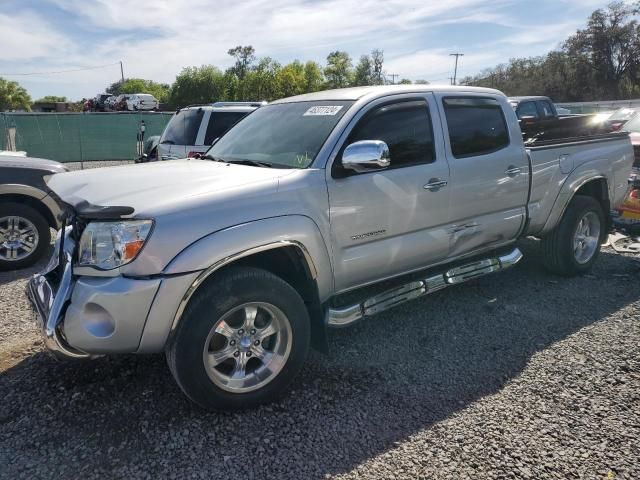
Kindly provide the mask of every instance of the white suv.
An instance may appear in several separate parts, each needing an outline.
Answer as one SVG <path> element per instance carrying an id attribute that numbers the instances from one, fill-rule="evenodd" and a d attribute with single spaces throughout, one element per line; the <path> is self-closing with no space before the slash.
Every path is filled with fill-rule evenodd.
<path id="1" fill-rule="evenodd" d="M 147 94 L 128 94 L 126 100 L 127 110 L 131 111 L 142 110 L 157 110 L 159 107 L 159 102 L 153 95 Z"/>
<path id="2" fill-rule="evenodd" d="M 149 156 L 158 160 L 168 160 L 195 156 L 196 154 L 206 152 L 216 139 L 220 137 L 232 126 L 245 116 L 264 104 L 259 102 L 217 102 L 212 104 L 188 106 L 177 111 L 166 126 L 158 144 L 155 154 L 151 152 Z"/>

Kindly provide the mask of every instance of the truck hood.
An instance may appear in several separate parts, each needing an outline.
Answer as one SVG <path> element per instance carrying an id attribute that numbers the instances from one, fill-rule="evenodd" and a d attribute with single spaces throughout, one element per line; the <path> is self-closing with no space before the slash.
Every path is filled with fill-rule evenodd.
<path id="1" fill-rule="evenodd" d="M 134 208 L 134 216 L 154 216 L 196 206 L 217 199 L 234 197 L 242 192 L 255 194 L 257 190 L 267 193 L 277 189 L 278 179 L 293 170 L 265 168 L 193 159 L 179 160 L 93 169 L 59 174 L 54 176 L 49 180 L 48 185 L 63 201 L 75 206 L 84 201 L 97 206 L 126 206 Z"/>

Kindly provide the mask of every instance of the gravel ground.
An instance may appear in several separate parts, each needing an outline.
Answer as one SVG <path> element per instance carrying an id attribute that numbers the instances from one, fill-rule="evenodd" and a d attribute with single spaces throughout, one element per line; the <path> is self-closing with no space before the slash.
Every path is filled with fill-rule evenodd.
<path id="1" fill-rule="evenodd" d="M 85 362 L 57 362 L 43 352 L 23 290 L 29 271 L 0 273 L 0 478 L 202 478 L 347 479 L 422 478 L 427 479 L 546 478 L 640 479 L 640 277 L 639 262 L 605 249 L 592 275 L 572 279 L 556 278 L 543 272 L 534 242 L 524 242 L 525 259 L 515 269 L 478 280 L 409 303 L 351 328 L 330 333 L 331 355 L 312 354 L 303 371 L 281 402 L 242 413 L 226 414 L 205 412 L 190 403 L 174 383 L 162 356 L 121 356 Z"/>

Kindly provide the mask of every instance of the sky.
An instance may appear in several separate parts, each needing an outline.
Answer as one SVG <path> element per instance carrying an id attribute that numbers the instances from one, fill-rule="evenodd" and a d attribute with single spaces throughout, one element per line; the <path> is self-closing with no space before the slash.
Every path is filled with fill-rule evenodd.
<path id="1" fill-rule="evenodd" d="M 450 53 L 464 53 L 459 62 L 458 79 L 516 57 L 541 55 L 556 47 L 575 30 L 584 26 L 591 12 L 606 5 L 609 0 L 384 0 L 0 0 L 0 77 L 17 81 L 26 88 L 34 99 L 47 95 L 62 95 L 74 100 L 95 95 L 120 78 L 119 60 L 123 62 L 125 76 L 171 83 L 183 67 L 213 64 L 224 70 L 234 62 L 225 52 L 236 45 L 253 45 L 258 57 L 269 56 L 284 64 L 295 59 L 317 61 L 323 65 L 330 50 L 346 50 L 355 60 L 375 48 L 384 50 L 384 68 L 388 74 L 397 74 L 398 78 L 425 79 L 433 83 L 448 83 L 453 73 L 454 60 Z M 55 74 L 49 73 L 94 66 L 102 68 Z"/>

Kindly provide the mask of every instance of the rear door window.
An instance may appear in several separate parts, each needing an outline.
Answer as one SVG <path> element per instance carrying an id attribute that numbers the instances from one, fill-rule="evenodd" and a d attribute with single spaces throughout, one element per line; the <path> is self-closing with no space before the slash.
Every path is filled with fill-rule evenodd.
<path id="1" fill-rule="evenodd" d="M 251 112 L 214 112 L 211 113 L 205 136 L 205 145 L 211 145 L 214 141 L 225 133 L 238 121 Z"/>
<path id="2" fill-rule="evenodd" d="M 496 99 L 475 97 L 450 97 L 443 100 L 452 154 L 457 158 L 481 155 L 502 149 L 509 145 L 509 137 L 507 125 L 500 103 Z"/>
<path id="3" fill-rule="evenodd" d="M 165 128 L 160 143 L 180 145 L 195 145 L 197 135 L 202 119 L 204 112 L 202 108 L 182 110 L 175 114 Z"/>

